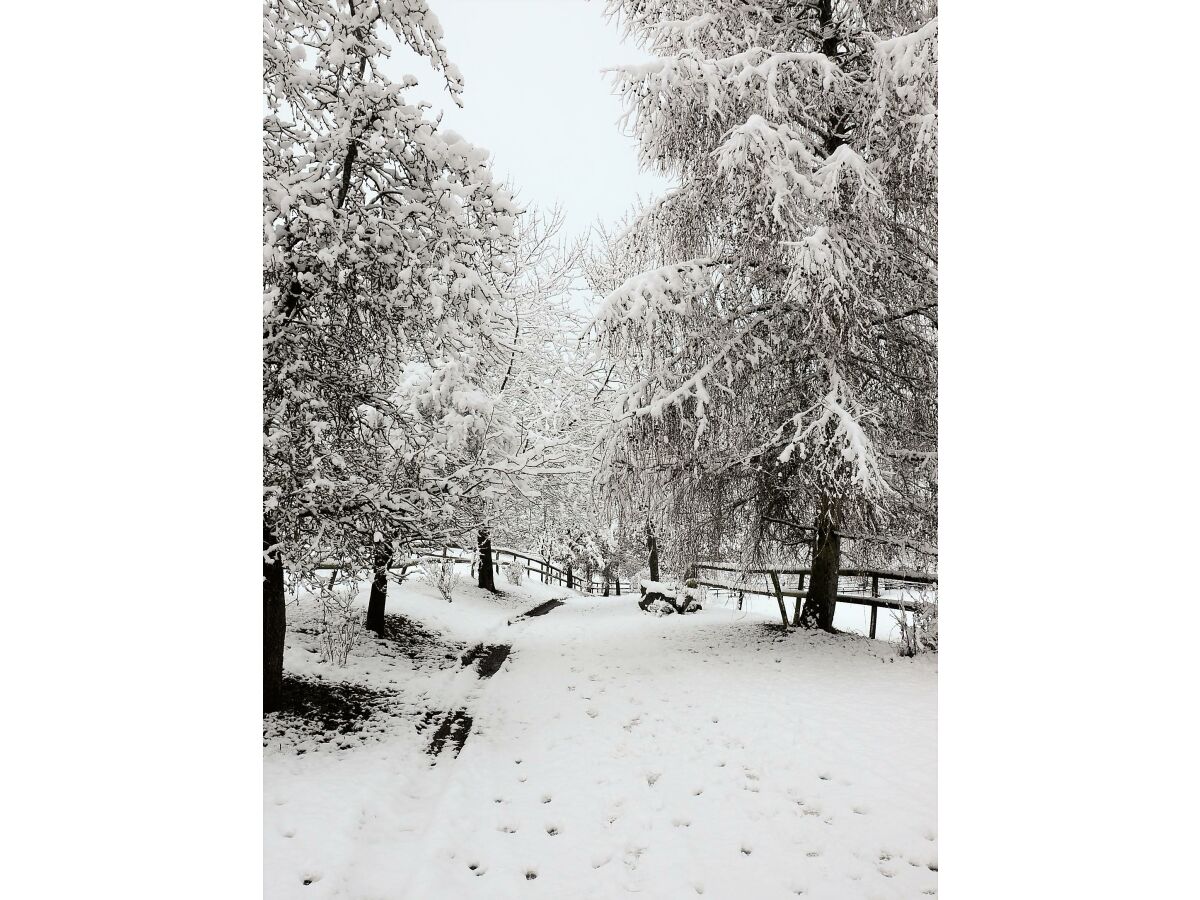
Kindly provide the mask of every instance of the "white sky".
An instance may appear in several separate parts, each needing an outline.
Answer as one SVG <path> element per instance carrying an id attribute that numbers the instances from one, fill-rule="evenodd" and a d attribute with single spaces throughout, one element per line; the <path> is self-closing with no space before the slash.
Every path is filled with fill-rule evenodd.
<path id="1" fill-rule="evenodd" d="M 442 123 L 474 144 L 492 151 L 496 178 L 511 181 L 521 202 L 547 208 L 561 202 L 567 217 L 565 237 L 583 233 L 598 219 L 610 225 L 642 199 L 663 193 L 669 183 L 655 174 L 639 172 L 634 141 L 617 126 L 622 107 L 601 69 L 619 63 L 641 61 L 651 58 L 633 43 L 622 44 L 617 24 L 605 22 L 602 0 L 430 0 L 430 5 L 441 22 L 450 59 L 459 66 L 465 82 L 464 109 L 457 108 L 428 64 L 407 50 L 397 54 L 389 77 L 411 72 L 421 83 L 408 94 L 446 112 Z"/>

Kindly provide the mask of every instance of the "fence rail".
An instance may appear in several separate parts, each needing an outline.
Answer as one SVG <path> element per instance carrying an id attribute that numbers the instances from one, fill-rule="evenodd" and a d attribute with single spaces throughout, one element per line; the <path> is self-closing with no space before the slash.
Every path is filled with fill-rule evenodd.
<path id="1" fill-rule="evenodd" d="M 839 570 L 839 589 L 834 601 L 870 607 L 869 636 L 874 640 L 877 630 L 878 609 L 906 610 L 912 606 L 899 601 L 880 597 L 880 582 L 882 578 L 885 591 L 910 584 L 923 585 L 937 584 L 937 576 L 910 570 L 880 570 L 856 568 Z M 760 574 L 768 577 L 772 585 L 730 584 L 697 578 L 698 584 L 733 593 L 750 594 L 774 597 L 778 602 L 781 616 L 785 629 L 789 623 L 783 597 L 792 597 L 799 603 L 808 595 L 804 587 L 805 578 L 811 576 L 811 568 L 746 569 L 721 563 L 706 563 L 696 565 L 697 574 L 705 570 L 735 573 L 740 576 Z M 843 593 L 841 581 L 847 578 L 869 579 L 869 585 L 862 584 L 863 594 Z M 785 575 L 799 576 L 796 589 L 784 589 L 779 578 Z"/>
<path id="2" fill-rule="evenodd" d="M 605 579 L 578 573 L 555 565 L 548 559 L 531 556 L 509 548 L 492 547 L 492 563 L 495 574 L 500 574 L 503 557 L 510 557 L 513 563 L 524 561 L 522 567 L 526 574 L 535 575 L 540 578 L 542 583 L 566 586 L 570 580 L 572 589 L 592 594 L 604 593 Z M 390 567 L 389 572 L 404 572 L 419 564 L 421 558 L 447 559 L 459 564 L 475 565 L 477 560 L 473 552 L 456 545 L 447 545 L 440 547 L 413 547 L 414 558 Z M 609 590 L 617 595 L 632 593 L 631 582 L 611 578 L 607 583 Z M 339 563 L 329 560 L 314 567 L 319 570 L 337 570 L 341 567 Z"/>
<path id="3" fill-rule="evenodd" d="M 839 586 L 836 602 L 870 607 L 869 637 L 876 638 L 878 609 L 903 610 L 911 607 L 900 601 L 879 596 L 881 580 L 885 591 L 908 585 L 936 585 L 938 576 L 906 569 L 885 570 L 851 568 L 839 570 Z M 696 566 L 697 575 L 704 571 L 733 573 L 738 576 L 763 575 L 770 579 L 771 585 L 733 584 L 700 578 L 695 579 L 699 585 L 731 593 L 774 597 L 778 602 L 783 623 L 787 628 L 788 620 L 784 598 L 794 598 L 797 604 L 806 598 L 805 579 L 811 576 L 811 568 L 744 569 L 727 563 L 703 563 Z M 499 574 L 506 555 L 513 563 L 520 564 L 527 575 L 539 577 L 542 583 L 566 586 L 569 580 L 573 589 L 595 595 L 604 591 L 605 579 L 585 574 L 582 579 L 571 569 L 556 566 L 548 558 L 532 556 L 506 547 L 492 547 L 494 572 Z M 471 552 L 454 544 L 441 547 L 414 548 L 415 557 L 388 569 L 403 572 L 419 564 L 420 558 L 437 558 L 474 566 L 477 557 Z M 616 596 L 633 593 L 632 584 L 615 579 L 607 582 L 610 593 Z M 798 576 L 796 588 L 784 588 L 780 579 L 784 576 Z M 341 564 L 329 561 L 314 568 L 337 571 Z M 841 582 L 847 579 L 862 579 L 861 586 L 843 588 Z"/>

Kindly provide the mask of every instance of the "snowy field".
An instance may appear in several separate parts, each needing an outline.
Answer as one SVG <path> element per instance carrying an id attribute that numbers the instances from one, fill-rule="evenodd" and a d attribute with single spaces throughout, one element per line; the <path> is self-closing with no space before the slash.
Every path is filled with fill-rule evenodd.
<path id="1" fill-rule="evenodd" d="M 741 612 L 712 603 L 700 614 L 655 618 L 639 611 L 634 597 L 586 597 L 538 584 L 504 588 L 501 599 L 464 585 L 448 605 L 428 586 L 414 579 L 389 596 L 389 611 L 407 618 L 396 640 L 366 637 L 342 671 L 320 662 L 312 606 L 292 604 L 285 669 L 318 684 L 349 682 L 377 712 L 361 732 L 329 736 L 278 713 L 264 723 L 265 897 L 270 898 L 511 898 L 710 897 L 910 898 L 937 894 L 936 657 L 898 658 L 888 643 L 849 635 L 778 633 L 775 601 L 759 597 Z M 491 678 L 461 658 L 477 644 L 512 647 Z M 554 597 L 564 603 L 535 618 L 519 615 Z M 455 757 L 455 736 L 467 736 Z"/>

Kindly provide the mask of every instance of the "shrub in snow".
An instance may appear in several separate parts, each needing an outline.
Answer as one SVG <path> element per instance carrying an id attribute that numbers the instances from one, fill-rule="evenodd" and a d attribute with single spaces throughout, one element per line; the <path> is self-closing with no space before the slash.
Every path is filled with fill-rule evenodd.
<path id="1" fill-rule="evenodd" d="M 914 613 L 920 646 L 926 651 L 937 652 L 938 648 L 938 609 L 936 597 L 936 591 L 931 598 L 924 599 Z"/>
<path id="2" fill-rule="evenodd" d="M 911 657 L 924 652 L 938 652 L 937 609 L 937 597 L 936 590 L 920 591 L 914 599 L 901 601 L 904 608 L 894 617 L 900 630 L 899 645 L 899 652 L 901 656 Z"/>
<path id="3" fill-rule="evenodd" d="M 521 585 L 523 577 L 524 571 L 523 567 L 517 562 L 512 562 L 504 565 L 504 570 L 506 577 L 510 584 L 517 585 Z"/>
<path id="4" fill-rule="evenodd" d="M 325 662 L 341 667 L 345 666 L 351 651 L 355 645 L 362 630 L 363 615 L 354 602 L 354 590 L 352 586 L 324 587 L 320 596 L 321 618 L 321 631 L 320 640 L 322 657 Z"/>
<path id="5" fill-rule="evenodd" d="M 422 558 L 420 566 L 428 582 L 435 587 L 447 602 L 452 602 L 452 594 L 459 581 L 459 577 L 454 560 L 450 560 L 431 558 Z"/>

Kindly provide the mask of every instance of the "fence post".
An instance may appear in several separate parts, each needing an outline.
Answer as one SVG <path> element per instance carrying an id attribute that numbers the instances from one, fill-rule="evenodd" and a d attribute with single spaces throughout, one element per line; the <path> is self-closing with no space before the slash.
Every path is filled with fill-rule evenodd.
<path id="1" fill-rule="evenodd" d="M 778 573 L 773 570 L 769 572 L 772 583 L 777 599 L 781 616 L 783 630 L 788 631 L 788 622 L 786 608 L 782 593 L 781 585 Z"/>
<path id="2" fill-rule="evenodd" d="M 876 633 L 878 606 L 874 605 L 871 607 L 869 637 L 872 639 L 876 639 Z M 878 575 L 873 575 L 871 587 L 872 593 L 872 597 L 877 599 L 879 595 Z"/>

